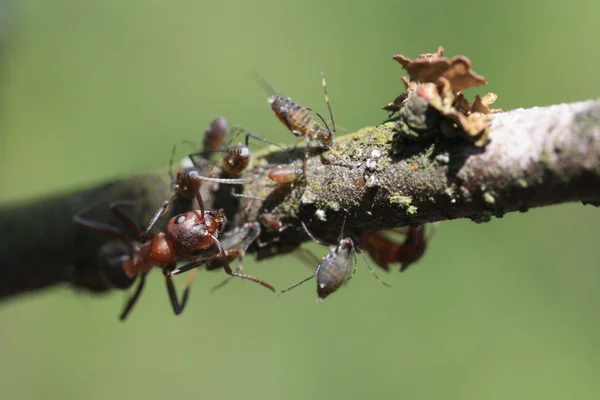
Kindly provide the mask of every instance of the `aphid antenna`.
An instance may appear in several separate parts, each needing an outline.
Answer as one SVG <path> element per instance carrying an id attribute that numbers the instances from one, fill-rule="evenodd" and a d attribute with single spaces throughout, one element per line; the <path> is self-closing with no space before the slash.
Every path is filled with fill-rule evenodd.
<path id="1" fill-rule="evenodd" d="M 179 144 L 175 144 L 172 149 L 170 158 L 169 163 L 169 169 L 168 173 L 172 184 L 175 180 L 175 176 L 173 172 L 173 168 L 176 152 L 178 146 L 182 144 L 187 144 L 193 148 L 196 148 L 193 146 L 195 146 L 191 141 L 187 140 L 182 140 Z M 191 160 L 191 156 L 190 159 L 194 165 L 196 165 L 192 159 Z"/>
<path id="2" fill-rule="evenodd" d="M 328 95 L 327 87 L 326 82 L 324 71 L 321 71 L 322 81 L 323 91 L 324 89 L 325 100 L 329 111 L 332 124 L 333 134 L 332 138 L 334 138 L 336 131 L 336 127 L 334 118 Z M 327 126 L 327 123 L 325 123 L 325 126 Z"/>
<path id="3" fill-rule="evenodd" d="M 327 244 L 315 238 L 311 232 L 309 231 L 307 227 L 303 221 L 301 221 L 301 224 L 304 229 L 304 230 L 311 239 L 317 243 L 324 246 L 328 246 Z"/>

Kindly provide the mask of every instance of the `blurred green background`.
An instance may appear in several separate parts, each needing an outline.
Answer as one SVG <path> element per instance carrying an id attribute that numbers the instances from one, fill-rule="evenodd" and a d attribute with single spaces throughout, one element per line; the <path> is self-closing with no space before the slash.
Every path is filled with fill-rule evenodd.
<path id="1" fill-rule="evenodd" d="M 395 271 L 385 276 L 392 289 L 376 284 L 362 264 L 353 282 L 317 306 L 314 281 L 278 299 L 254 285 L 236 281 L 212 296 L 207 290 L 222 279 L 222 273 L 199 273 L 188 308 L 180 317 L 173 317 L 159 272 L 151 274 L 146 292 L 126 324 L 116 321 L 125 295 L 117 292 L 99 297 L 58 288 L 0 303 L 0 399 L 132 399 L 203 398 L 280 399 L 341 398 L 471 399 L 592 398 L 600 394 L 600 326 L 599 209 L 573 204 L 533 210 L 480 225 L 467 221 L 442 222 L 423 260 L 402 275 Z M 337 122 L 349 130 L 380 123 L 386 115 L 379 108 L 400 93 L 402 69 L 390 57 L 397 52 L 413 57 L 443 45 L 448 55 L 466 54 L 500 97 L 497 105 L 505 110 L 589 99 L 600 94 L 598 39 L 600 35 L 600 2 L 573 0 L 568 2 L 394 1 L 347 2 L 199 1 L 34 0 L 1 2 L 0 119 L 0 201 L 8 202 L 76 188 L 167 165 L 171 146 L 184 138 L 198 141 L 206 124 L 218 114 L 272 139 L 293 143 L 292 137 L 271 114 L 264 92 L 246 76 L 252 68 L 261 73 L 281 92 L 325 112 L 319 74 L 324 69 Z M 292 256 L 258 264 L 247 261 L 246 269 L 282 288 L 311 273 Z M 311 244 L 319 257 L 326 249 Z"/>

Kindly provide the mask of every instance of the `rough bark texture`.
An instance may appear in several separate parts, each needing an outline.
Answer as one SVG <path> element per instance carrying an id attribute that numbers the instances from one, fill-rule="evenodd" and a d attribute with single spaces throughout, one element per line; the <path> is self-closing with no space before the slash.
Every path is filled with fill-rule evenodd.
<path id="1" fill-rule="evenodd" d="M 397 139 L 405 136 L 405 124 L 395 121 L 339 137 L 334 147 L 343 160 L 326 151 L 312 150 L 306 178 L 293 184 L 277 185 L 268 180 L 266 173 L 275 165 L 301 167 L 304 148 L 283 152 L 271 148 L 256 155 L 252 169 L 253 182 L 235 190 L 266 200 L 251 200 L 231 197 L 231 185 L 203 185 L 203 195 L 208 207 L 223 208 L 228 216 L 230 228 L 255 218 L 267 211 L 291 226 L 279 234 L 264 228 L 261 239 L 265 241 L 277 236 L 280 240 L 258 251 L 261 259 L 292 250 L 309 237 L 297 228 L 303 220 L 317 237 L 334 242 L 346 217 L 346 234 L 360 235 L 364 232 L 459 218 L 469 218 L 479 223 L 512 211 L 524 211 L 530 208 L 573 201 L 600 204 L 600 100 L 505 112 L 494 116 L 487 147 L 479 148 L 461 139 L 452 140 L 440 138 L 433 141 L 416 142 Z M 96 205 L 86 216 L 117 225 L 105 206 L 115 200 L 135 200 L 136 206 L 130 213 L 141 225 L 145 224 L 170 193 L 171 187 L 166 171 L 125 178 L 93 188 L 47 198 L 34 203 L 3 206 L 0 212 L 0 232 L 12 232 L 0 244 L 0 298 L 64 282 L 89 291 L 103 291 L 112 288 L 99 271 L 97 259 L 100 247 L 108 241 L 106 237 L 77 228 L 71 222 L 72 215 Z M 189 209 L 191 202 L 182 199 L 174 206 L 170 215 Z"/>

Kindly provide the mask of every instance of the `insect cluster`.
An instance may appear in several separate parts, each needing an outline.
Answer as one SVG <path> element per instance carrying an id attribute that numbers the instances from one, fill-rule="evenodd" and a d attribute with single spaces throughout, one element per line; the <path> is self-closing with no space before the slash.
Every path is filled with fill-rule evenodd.
<path id="1" fill-rule="evenodd" d="M 254 276 L 243 273 L 243 258 L 252 249 L 260 260 L 261 249 L 281 240 L 282 235 L 291 231 L 297 235 L 306 235 L 319 244 L 330 245 L 315 238 L 303 221 L 299 226 L 280 220 L 269 208 L 265 198 L 243 195 L 244 185 L 252 183 L 254 170 L 250 143 L 251 139 L 281 147 L 284 155 L 289 149 L 241 128 L 229 128 L 225 118 L 217 118 L 209 124 L 204 134 L 202 149 L 188 156 L 189 163 L 174 174 L 170 173 L 172 188 L 171 193 L 147 224 L 141 226 L 124 212 L 124 208 L 136 206 L 130 201 L 121 201 L 110 204 L 110 210 L 130 234 L 114 226 L 84 218 L 83 213 L 73 216 L 73 222 L 78 226 L 112 237 L 124 250 L 120 252 L 104 250 L 100 265 L 106 268 L 105 277 L 114 287 L 127 288 L 137 280 L 137 285 L 120 315 L 121 321 L 126 319 L 142 292 L 148 272 L 154 268 L 160 268 L 163 272 L 170 301 L 175 314 L 181 313 L 188 302 L 190 284 L 199 268 L 204 267 L 208 270 L 224 270 L 228 277 L 217 288 L 236 278 L 252 281 L 280 295 L 316 277 L 318 299 L 323 300 L 355 275 L 358 263 L 357 254 L 361 254 L 371 273 L 383 284 L 370 265 L 362 250 L 366 251 L 378 266 L 387 271 L 391 263 L 400 263 L 403 270 L 422 256 L 427 242 L 424 226 L 404 228 L 390 232 L 405 239 L 397 241 L 384 231 L 365 234 L 359 237 L 345 234 L 346 217 L 341 225 L 338 239 L 321 259 L 311 256 L 316 268 L 311 276 L 281 291 L 277 291 L 271 284 Z M 257 77 L 257 81 L 270 95 L 268 102 L 276 116 L 293 135 L 306 143 L 302 165 L 295 168 L 275 167 L 266 173 L 272 182 L 273 192 L 307 177 L 307 161 L 316 141 L 317 148 L 326 149 L 342 159 L 331 147 L 335 139 L 336 129 L 327 93 L 326 82 L 323 75 L 322 84 L 331 120 L 330 124 L 319 114 L 287 97 L 277 94 L 263 78 Z M 249 216 L 245 221 L 228 221 L 227 213 L 215 203 L 210 210 L 206 208 L 201 190 L 221 191 L 224 187 L 230 199 L 243 205 L 264 202 L 257 215 Z M 172 276 L 188 272 L 189 277 L 181 295 L 177 294 Z M 278 254 L 292 251 L 298 254 L 307 254 L 305 249 L 272 246 Z M 174 207 L 174 200 L 187 200 L 188 207 L 182 212 Z M 235 144 L 235 140 L 242 133 L 245 144 Z M 214 159 L 217 154 L 222 154 L 220 169 Z M 194 199 L 198 206 L 192 206 Z M 235 262 L 235 269 L 230 265 Z"/>

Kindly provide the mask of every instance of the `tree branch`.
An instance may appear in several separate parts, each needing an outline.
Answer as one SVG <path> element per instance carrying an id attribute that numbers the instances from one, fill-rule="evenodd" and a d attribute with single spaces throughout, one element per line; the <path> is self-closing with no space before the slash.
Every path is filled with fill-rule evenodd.
<path id="1" fill-rule="evenodd" d="M 296 228 L 304 220 L 315 235 L 334 242 L 346 217 L 346 234 L 360 235 L 364 232 L 459 218 L 469 218 L 477 222 L 484 222 L 512 211 L 525 211 L 530 208 L 573 201 L 600 205 L 600 100 L 525 109 L 494 115 L 487 146 L 479 148 L 464 140 L 439 138 L 433 141 L 401 141 L 407 127 L 400 121 L 394 121 L 338 138 L 333 149 L 342 159 L 329 152 L 311 151 L 306 178 L 293 184 L 276 185 L 267 178 L 268 171 L 276 165 L 301 167 L 304 148 L 282 153 L 271 148 L 255 156 L 251 183 L 235 190 L 249 196 L 265 198 L 264 202 L 231 197 L 231 186 L 222 185 L 215 191 L 212 185 L 203 185 L 203 195 L 208 207 L 223 208 L 232 226 L 257 219 L 260 214 L 269 213 Z M 71 222 L 72 215 L 99 203 L 106 205 L 114 200 L 135 199 L 136 207 L 130 214 L 141 224 L 145 224 L 170 193 L 171 187 L 165 171 L 126 178 L 97 187 L 48 198 L 33 203 L 5 206 L 0 211 L 0 232 L 11 232 L 0 244 L 0 298 L 61 283 L 92 291 L 110 290 L 110 286 L 99 271 L 97 260 L 99 250 L 108 238 L 76 228 Z M 295 248 L 308 238 L 302 231 L 291 227 L 278 234 L 265 227 L 261 236 L 263 242 L 278 236 L 277 241 L 259 251 L 259 259 L 273 256 Z M 88 215 L 93 219 L 115 224 L 105 206 L 94 208 Z M 170 214 L 188 209 L 192 204 L 181 199 Z"/>

